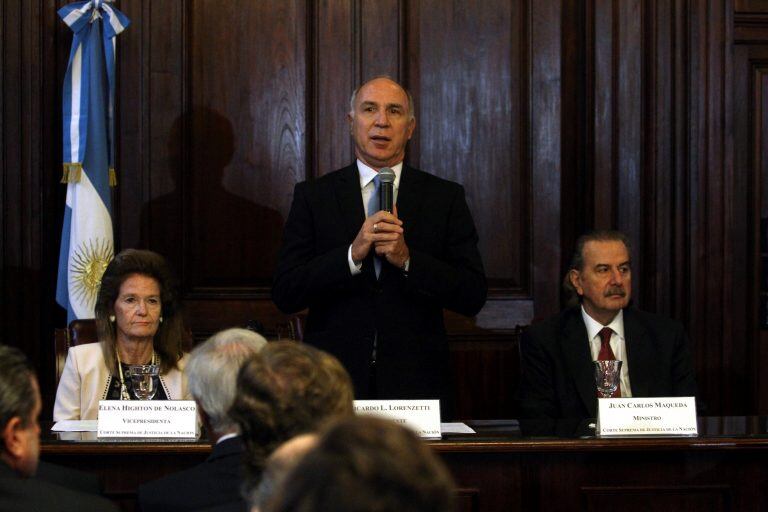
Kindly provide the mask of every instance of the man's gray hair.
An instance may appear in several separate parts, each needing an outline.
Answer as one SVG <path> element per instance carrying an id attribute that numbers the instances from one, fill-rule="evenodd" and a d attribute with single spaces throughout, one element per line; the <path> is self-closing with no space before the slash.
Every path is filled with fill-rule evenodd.
<path id="1" fill-rule="evenodd" d="M 392 81 L 402 88 L 407 97 L 408 105 L 408 119 L 411 120 L 415 119 L 415 107 L 413 97 L 410 91 L 388 75 L 378 75 L 366 81 L 354 89 L 350 97 L 349 105 L 350 105 L 349 115 L 354 118 L 355 114 L 355 103 L 357 95 L 362 88 L 369 83 L 374 80 L 383 78 Z"/>
<path id="2" fill-rule="evenodd" d="M 34 374 L 30 363 L 19 349 L 5 345 L 0 344 L 0 429 L 4 429 L 10 420 L 17 416 L 21 419 L 22 427 L 27 427 L 32 420 L 32 412 L 36 403 L 35 392 L 32 381 Z"/>
<path id="3" fill-rule="evenodd" d="M 631 243 L 628 236 L 623 232 L 615 230 L 595 230 L 581 236 L 577 239 L 576 246 L 570 265 L 569 270 L 583 270 L 584 262 L 584 248 L 588 242 L 601 242 L 614 241 L 624 243 L 628 253 L 631 253 Z"/>
<path id="4" fill-rule="evenodd" d="M 239 433 L 239 426 L 229 417 L 228 412 L 235 398 L 237 376 L 241 366 L 262 349 L 268 343 L 264 337 L 250 330 L 239 328 L 232 328 L 218 332 L 193 350 L 185 371 L 187 375 L 190 392 L 209 419 L 211 428 L 219 434 L 234 432 Z"/>

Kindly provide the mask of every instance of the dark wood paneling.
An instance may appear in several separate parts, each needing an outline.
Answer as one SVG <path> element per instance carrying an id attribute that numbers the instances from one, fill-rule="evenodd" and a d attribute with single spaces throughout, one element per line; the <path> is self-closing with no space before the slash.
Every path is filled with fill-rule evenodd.
<path id="1" fill-rule="evenodd" d="M 353 160 L 354 155 L 349 133 L 349 125 L 344 121 L 345 115 L 349 110 L 349 98 L 351 92 L 360 80 L 360 42 L 356 22 L 359 10 L 359 2 L 347 0 L 326 0 L 317 2 L 313 25 L 314 45 L 314 55 L 310 62 L 313 72 L 310 78 L 314 86 L 312 100 L 312 109 L 310 113 L 314 120 L 312 146 L 307 153 L 313 164 L 306 178 L 322 175 L 350 164 Z"/>
<path id="2" fill-rule="evenodd" d="M 342 0 L 300 1 L 124 0 L 118 4 L 133 22 L 118 40 L 118 187 L 115 192 L 117 247 L 146 246 L 166 254 L 181 275 L 193 330 L 203 333 L 254 319 L 281 319 L 269 298 L 269 280 L 294 184 L 348 164 L 354 158 L 346 120 L 350 91 L 365 78 L 384 73 L 399 79 L 415 93 L 418 127 L 406 157 L 412 164 L 464 184 L 481 238 L 480 246 L 492 287 L 489 303 L 475 319 L 446 315 L 460 369 L 484 365 L 482 351 L 501 349 L 515 327 L 559 310 L 559 285 L 576 236 L 594 226 L 626 229 L 635 241 L 635 303 L 684 322 L 693 342 L 702 400 L 714 413 L 767 411 L 768 381 L 760 376 L 768 358 L 759 324 L 760 228 L 766 184 L 765 71 L 768 60 L 768 6 L 759 0 L 573 0 L 527 1 Z M 0 262 L 2 339 L 24 346 L 44 375 L 52 373 L 51 328 L 63 324 L 63 314 L 53 301 L 64 187 L 57 185 L 60 161 L 60 90 L 72 35 L 55 14 L 67 0 L 0 0 L 0 144 Z M 475 339 L 480 352 L 465 351 Z M 506 382 L 496 367 L 496 382 Z"/>
<path id="3" fill-rule="evenodd" d="M 523 68 L 529 74 L 528 107 L 524 123 L 530 125 L 530 131 L 526 138 L 526 157 L 521 160 L 530 166 L 531 172 L 529 199 L 531 203 L 531 223 L 527 247 L 520 249 L 530 251 L 534 316 L 539 319 L 558 312 L 559 306 L 559 287 L 564 251 L 559 242 L 562 234 L 561 220 L 571 214 L 561 208 L 561 197 L 570 192 L 562 190 L 561 163 L 566 156 L 561 153 L 562 80 L 561 73 L 563 68 L 561 38 L 563 24 L 562 7 L 559 2 L 546 2 L 530 1 L 522 19 L 530 20 L 521 33 L 527 35 L 529 51 Z"/>
<path id="4" fill-rule="evenodd" d="M 521 438 L 518 429 L 503 421 L 469 422 L 476 435 L 445 435 L 443 439 L 427 442 L 447 465 L 456 483 L 459 511 L 489 512 L 504 511 L 602 511 L 606 510 L 698 512 L 761 511 L 768 506 L 764 485 L 768 472 L 765 462 L 765 418 L 699 418 L 700 437 L 668 439 L 573 439 Z M 165 474 L 187 468 L 200 462 L 211 451 L 207 443 L 167 443 L 147 442 L 123 443 L 64 442 L 48 438 L 42 444 L 42 457 L 48 461 L 101 475 L 107 496 L 120 502 L 124 511 L 135 511 L 136 490 L 139 484 Z M 740 434 L 726 433 L 731 425 L 749 426 L 753 421 L 757 428 L 738 429 Z"/>
<path id="5" fill-rule="evenodd" d="M 408 17 L 409 27 L 408 82 L 416 98 L 417 131 L 412 142 L 414 147 L 408 158 L 413 165 L 464 185 L 468 202 L 478 228 L 481 249 L 490 286 L 506 294 L 530 296 L 529 254 L 522 249 L 530 245 L 522 237 L 526 230 L 529 196 L 524 186 L 529 182 L 530 168 L 521 166 L 522 138 L 527 128 L 521 117 L 520 102 L 527 99 L 520 94 L 526 71 L 521 66 L 521 55 L 527 52 L 527 42 L 515 37 L 524 21 L 521 11 L 522 2 L 492 1 L 470 5 L 462 1 L 447 2 L 436 0 L 409 2 Z"/>
<path id="6" fill-rule="evenodd" d="M 627 512 L 652 510 L 656 512 L 701 511 L 726 511 L 730 509 L 731 496 L 733 489 L 728 487 L 708 486 L 694 487 L 676 486 L 672 487 L 666 486 L 640 487 L 587 487 L 582 489 L 586 511 L 599 511 L 614 508 L 619 508 Z"/>
<path id="7" fill-rule="evenodd" d="M 182 184 L 186 206 L 183 224 L 186 231 L 184 282 L 193 292 L 212 287 L 258 287 L 267 290 L 273 272 L 284 218 L 288 212 L 293 185 L 305 178 L 306 114 L 307 2 L 193 2 L 190 9 L 191 23 L 189 97 L 189 161 Z"/>
<path id="8" fill-rule="evenodd" d="M 0 341 L 22 348 L 39 368 L 53 367 L 51 330 L 62 318 L 54 301 L 55 282 L 61 217 L 55 213 L 63 206 L 63 193 L 60 200 L 55 185 L 60 177 L 60 144 L 53 139 L 54 125 L 60 121 L 56 92 L 60 84 L 56 58 L 55 1 L 25 2 L 4 0 L 0 5 L 0 168 Z M 45 405 L 50 404 L 48 373 L 43 372 L 40 379 Z"/>
<path id="9" fill-rule="evenodd" d="M 768 0 L 733 0 L 734 4 L 734 10 L 738 13 L 763 13 L 768 14 Z"/>

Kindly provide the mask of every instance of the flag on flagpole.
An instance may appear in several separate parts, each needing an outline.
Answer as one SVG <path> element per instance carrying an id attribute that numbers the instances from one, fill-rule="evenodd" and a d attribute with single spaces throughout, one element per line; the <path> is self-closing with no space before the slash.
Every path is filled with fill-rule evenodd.
<path id="1" fill-rule="evenodd" d="M 114 154 L 115 38 L 130 22 L 120 11 L 109 5 L 114 0 L 92 0 L 68 4 L 57 12 L 74 33 L 70 56 L 63 87 L 63 183 L 67 183 L 67 192 L 59 260 L 56 301 L 68 311 L 68 322 L 80 318 L 93 318 L 95 301 L 102 275 L 114 253 L 110 186 L 115 186 Z"/>

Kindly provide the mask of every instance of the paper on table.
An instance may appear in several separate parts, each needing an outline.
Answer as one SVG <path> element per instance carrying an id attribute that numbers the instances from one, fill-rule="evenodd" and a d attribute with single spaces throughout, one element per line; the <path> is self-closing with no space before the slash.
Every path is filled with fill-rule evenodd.
<path id="1" fill-rule="evenodd" d="M 476 433 L 473 429 L 466 425 L 465 423 L 458 422 L 456 423 L 441 423 L 441 434 L 471 434 Z"/>
<path id="2" fill-rule="evenodd" d="M 62 420 L 54 424 L 51 430 L 61 432 L 93 432 L 97 431 L 97 420 Z"/>

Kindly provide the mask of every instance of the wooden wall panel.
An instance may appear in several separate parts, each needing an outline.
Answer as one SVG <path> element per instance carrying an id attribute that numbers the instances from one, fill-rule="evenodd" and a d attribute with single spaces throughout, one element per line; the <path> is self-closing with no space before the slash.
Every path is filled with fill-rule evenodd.
<path id="1" fill-rule="evenodd" d="M 587 149 L 593 153 L 588 159 L 594 162 L 593 173 L 585 200 L 591 204 L 592 221 L 581 229 L 620 229 L 628 234 L 633 243 L 633 275 L 636 281 L 633 291 L 634 301 L 641 304 L 645 286 L 637 286 L 644 278 L 644 223 L 654 218 L 645 210 L 653 204 L 645 201 L 647 183 L 646 160 L 652 156 L 645 139 L 647 122 L 653 105 L 645 102 L 645 95 L 653 83 L 649 81 L 647 65 L 654 57 L 652 44 L 647 39 L 649 25 L 654 21 L 649 15 L 647 7 L 656 3 L 638 1 L 616 2 L 596 0 L 587 7 L 588 24 L 587 75 L 594 87 L 587 90 L 593 99 L 588 103 L 588 129 L 592 131 L 593 146 Z"/>
<path id="2" fill-rule="evenodd" d="M 734 0 L 734 10 L 738 13 L 761 13 L 768 14 L 768 0 Z"/>
<path id="3" fill-rule="evenodd" d="M 166 254 L 181 275 L 193 329 L 202 336 L 222 327 L 259 319 L 272 326 L 284 320 L 269 299 L 269 286 L 280 235 L 296 182 L 324 174 L 353 161 L 346 119 L 350 91 L 364 79 L 384 73 L 399 79 L 415 93 L 418 127 L 406 157 L 410 163 L 464 184 L 480 235 L 480 246 L 492 287 L 488 306 L 474 319 L 446 315 L 456 355 L 476 347 L 511 344 L 515 327 L 559 310 L 561 279 L 577 235 L 595 226 L 624 228 L 635 241 L 635 304 L 685 322 L 694 346 L 702 398 L 712 413 L 768 412 L 768 381 L 759 377 L 768 357 L 765 331 L 759 331 L 760 217 L 765 194 L 765 68 L 768 61 L 768 6 L 761 0 L 564 0 L 532 1 L 336 0 L 304 1 L 122 0 L 119 5 L 133 23 L 118 39 L 118 187 L 115 191 L 117 247 L 146 246 Z M 65 318 L 53 300 L 64 188 L 59 186 L 61 83 L 72 37 L 55 13 L 68 0 L 0 0 L 0 144 L 0 224 L 1 314 L 3 338 L 22 345 L 47 374 L 51 328 Z"/>
<path id="4" fill-rule="evenodd" d="M 409 26 L 408 83 L 416 99 L 417 128 L 408 157 L 411 164 L 464 185 L 468 202 L 478 228 L 481 249 L 490 286 L 511 293 L 529 295 L 528 256 L 521 248 L 528 246 L 521 238 L 527 219 L 529 196 L 524 193 L 530 170 L 521 166 L 522 134 L 520 111 L 520 85 L 524 76 L 521 67 L 521 53 L 526 51 L 514 34 L 520 33 L 520 2 L 480 2 L 470 8 L 466 2 L 433 0 L 408 3 Z"/>
<path id="5" fill-rule="evenodd" d="M 386 75 L 406 83 L 408 78 L 405 74 L 403 63 L 403 48 L 409 46 L 411 35 L 405 32 L 406 16 L 412 18 L 414 14 L 409 11 L 411 3 L 404 0 L 356 0 L 356 17 L 354 24 L 359 43 L 359 62 L 358 67 L 359 73 L 354 88 L 362 81 L 378 75 Z"/>
<path id="6" fill-rule="evenodd" d="M 313 26 L 314 44 L 314 55 L 310 62 L 312 69 L 311 79 L 314 86 L 311 109 L 308 115 L 313 116 L 312 145 L 307 155 L 311 162 L 311 175 L 319 176 L 348 165 L 353 161 L 354 155 L 347 123 L 342 121 L 349 110 L 349 96 L 355 85 L 360 79 L 360 41 L 356 24 L 359 3 L 348 0 L 325 0 L 317 3 Z"/>
<path id="7" fill-rule="evenodd" d="M 562 235 L 561 220 L 571 214 L 561 208 L 562 185 L 561 164 L 564 159 L 562 154 L 561 95 L 562 48 L 560 43 L 563 25 L 562 6 L 557 2 L 542 2 L 532 1 L 527 4 L 527 11 L 524 19 L 530 20 L 526 32 L 529 38 L 529 60 L 525 60 L 529 75 L 530 98 L 526 121 L 530 126 L 528 158 L 532 175 L 530 187 L 531 213 L 530 243 L 533 303 L 535 317 L 540 319 L 556 313 L 559 309 L 559 295 L 563 250 L 559 242 Z"/>
<path id="8" fill-rule="evenodd" d="M 50 374 L 43 370 L 54 362 L 47 345 L 42 342 L 59 319 L 54 299 L 58 245 L 51 251 L 51 241 L 60 239 L 61 219 L 55 213 L 64 202 L 57 197 L 55 184 L 60 178 L 60 144 L 51 139 L 55 124 L 60 120 L 54 113 L 57 81 L 57 62 L 53 51 L 56 39 L 53 1 L 27 2 L 6 0 L 0 3 L 0 173 L 0 342 L 21 347 L 41 370 L 40 380 L 45 403 L 49 404 Z"/>
<path id="9" fill-rule="evenodd" d="M 754 157 L 755 179 L 751 182 L 758 185 L 755 211 L 759 213 L 753 216 L 753 226 L 759 227 L 759 231 L 755 234 L 755 238 L 763 241 L 757 243 L 756 252 L 760 257 L 753 267 L 756 276 L 760 276 L 759 292 L 753 295 L 755 307 L 751 308 L 757 324 L 764 327 L 758 337 L 753 338 L 754 342 L 751 352 L 754 358 L 753 370 L 758 376 L 753 388 L 760 410 L 768 410 L 768 376 L 758 368 L 768 360 L 768 332 L 765 328 L 768 323 L 765 319 L 768 302 L 768 286 L 766 282 L 768 277 L 768 233 L 766 233 L 768 214 L 768 44 L 760 50 L 761 58 L 759 64 L 753 65 L 754 104 L 754 121 L 752 127 L 752 153 Z"/>

